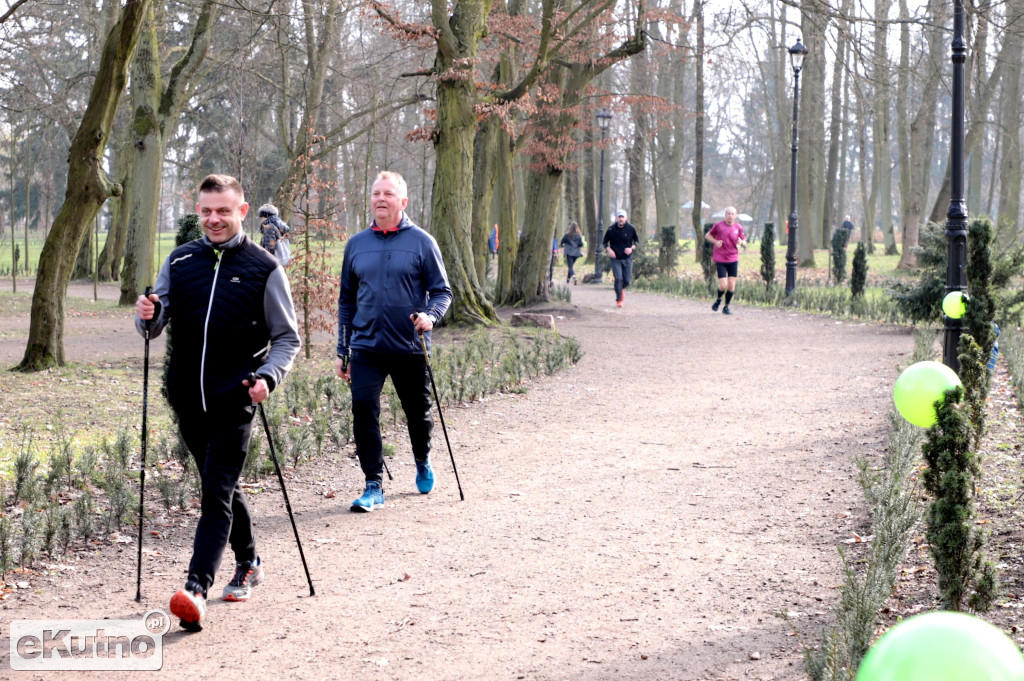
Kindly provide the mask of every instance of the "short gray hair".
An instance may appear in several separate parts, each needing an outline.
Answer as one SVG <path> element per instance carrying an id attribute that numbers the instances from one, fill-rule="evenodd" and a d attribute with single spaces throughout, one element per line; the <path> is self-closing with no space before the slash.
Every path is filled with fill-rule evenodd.
<path id="1" fill-rule="evenodd" d="M 374 181 L 374 185 L 378 180 L 386 179 L 395 184 L 399 192 L 399 198 L 408 198 L 408 189 L 406 181 L 402 176 L 402 175 L 394 171 L 385 170 L 380 172 L 379 172 Z"/>

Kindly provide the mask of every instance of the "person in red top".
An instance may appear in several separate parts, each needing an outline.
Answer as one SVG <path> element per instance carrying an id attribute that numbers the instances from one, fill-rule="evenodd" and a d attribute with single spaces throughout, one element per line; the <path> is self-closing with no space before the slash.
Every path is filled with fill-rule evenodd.
<path id="1" fill-rule="evenodd" d="M 725 294 L 725 305 L 722 309 L 723 314 L 732 315 L 729 306 L 734 294 L 738 269 L 738 247 L 746 248 L 745 234 L 741 226 L 737 221 L 737 212 L 734 207 L 730 206 L 725 209 L 725 219 L 715 224 L 705 235 L 705 239 L 713 244 L 713 259 L 716 265 L 719 283 L 717 300 L 712 304 L 712 310 L 717 311 Z"/>

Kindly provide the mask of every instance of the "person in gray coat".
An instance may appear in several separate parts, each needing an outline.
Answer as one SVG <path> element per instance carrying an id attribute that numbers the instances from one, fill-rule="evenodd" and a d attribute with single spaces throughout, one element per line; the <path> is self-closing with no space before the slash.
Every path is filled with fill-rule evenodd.
<path id="1" fill-rule="evenodd" d="M 568 268 L 568 272 L 566 282 L 568 284 L 570 279 L 575 286 L 577 284 L 576 275 L 574 269 L 574 262 L 582 256 L 584 244 L 582 234 L 577 222 L 573 221 L 569 225 L 568 231 L 562 238 L 560 244 L 563 248 L 563 252 Z"/>

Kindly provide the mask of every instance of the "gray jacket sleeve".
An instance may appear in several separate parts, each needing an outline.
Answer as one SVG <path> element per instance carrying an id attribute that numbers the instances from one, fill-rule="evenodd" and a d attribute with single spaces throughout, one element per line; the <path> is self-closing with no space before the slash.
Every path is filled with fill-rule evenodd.
<path id="1" fill-rule="evenodd" d="M 283 267 L 277 266 L 268 277 L 264 298 L 264 312 L 270 335 L 270 349 L 263 364 L 255 373 L 267 381 L 272 392 L 284 379 L 292 367 L 301 345 L 289 283 Z"/>
<path id="2" fill-rule="evenodd" d="M 153 292 L 159 296 L 161 303 L 159 313 L 150 323 L 150 338 L 154 338 L 160 335 L 170 319 L 169 313 L 168 294 L 170 284 L 169 273 L 169 263 L 170 255 L 165 260 L 158 275 Z M 134 319 L 136 328 L 140 335 L 145 335 L 145 323 L 136 315 Z"/>

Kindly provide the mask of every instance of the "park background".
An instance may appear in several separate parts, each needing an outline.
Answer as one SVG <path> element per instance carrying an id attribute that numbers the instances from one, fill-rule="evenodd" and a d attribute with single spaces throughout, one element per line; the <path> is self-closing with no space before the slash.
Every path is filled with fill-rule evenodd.
<path id="1" fill-rule="evenodd" d="M 170 250 L 194 203 L 194 185 L 209 171 L 239 176 L 254 207 L 271 199 L 292 226 L 295 261 L 288 270 L 302 317 L 308 364 L 274 418 L 296 466 L 307 452 L 346 442 L 343 397 L 318 378 L 316 354 L 329 353 L 336 277 L 346 238 L 365 226 L 367 189 L 378 169 L 395 169 L 410 179 L 410 215 L 437 237 L 453 280 L 452 354 L 439 363 L 445 403 L 463 404 L 495 392 L 524 390 L 527 382 L 578 362 L 584 351 L 572 339 L 499 327 L 499 310 L 571 303 L 574 289 L 561 285 L 562 265 L 548 278 L 552 241 L 575 219 L 584 229 L 590 255 L 613 211 L 624 208 L 645 239 L 637 288 L 704 299 L 714 287 L 700 233 L 729 204 L 745 213 L 753 247 L 741 256 L 741 300 L 871 323 L 935 325 L 939 317 L 935 287 L 944 272 L 940 227 L 949 201 L 949 49 L 951 8 L 940 3 L 759 3 L 741 6 L 674 2 L 276 2 L 232 8 L 211 1 L 152 3 L 5 3 L 2 16 L 0 156 L 8 186 L 0 195 L 0 271 L 13 292 L 2 296 L 4 318 L 23 320 L 0 331 L 23 347 L 20 370 L 3 380 L 16 394 L 46 396 L 12 411 L 2 434 L 13 512 L 0 521 L 0 563 L 24 570 L 38 557 L 130 522 L 135 435 L 122 419 L 134 408 L 116 393 L 137 375 L 138 364 L 88 360 L 65 351 L 64 320 L 72 316 L 120 320 Z M 1020 118 L 1024 4 L 1012 1 L 968 9 L 966 200 L 970 216 L 988 216 L 1007 379 L 1020 382 L 1014 331 L 1019 324 Z M 153 447 L 168 471 L 160 497 L 167 509 L 189 507 L 187 461 L 170 436 Z M 781 296 L 775 268 L 787 248 L 786 220 L 794 209 L 799 215 L 797 293 Z M 99 417 L 60 385 L 81 376 L 108 389 L 109 412 Z M 799 151 L 791 158 L 794 71 L 787 54 L 798 38 L 809 50 L 800 72 Z M 847 243 L 832 239 L 846 213 L 857 226 Z M 501 246 L 493 259 L 485 246 L 493 224 L 501 226 Z M 266 472 L 266 459 L 255 455 L 248 474 Z M 93 303 L 83 299 L 83 281 L 93 286 Z M 255 214 L 245 226 L 256 237 Z"/>

